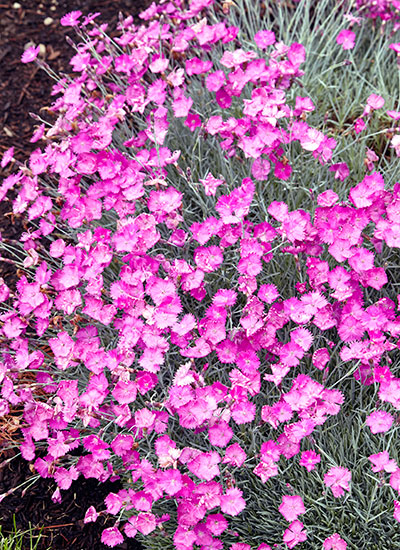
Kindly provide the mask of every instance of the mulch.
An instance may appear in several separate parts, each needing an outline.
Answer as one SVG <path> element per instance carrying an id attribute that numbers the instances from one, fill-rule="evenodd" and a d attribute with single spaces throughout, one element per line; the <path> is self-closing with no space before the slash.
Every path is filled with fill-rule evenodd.
<path id="1" fill-rule="evenodd" d="M 45 60 L 56 73 L 70 73 L 69 60 L 74 53 L 66 40 L 66 36 L 74 37 L 73 29 L 59 26 L 59 18 L 69 11 L 80 10 L 85 14 L 101 11 L 100 21 L 108 22 L 110 30 L 115 29 L 120 11 L 125 17 L 131 15 L 135 16 L 150 4 L 150 0 L 19 0 L 19 2 L 0 0 L 0 158 L 7 149 L 14 145 L 15 150 L 14 157 L 20 162 L 26 162 L 30 154 L 38 145 L 29 142 L 37 122 L 29 113 L 39 114 L 43 118 L 49 116 L 43 108 L 50 105 L 53 100 L 50 94 L 54 81 L 33 63 L 21 64 L 20 58 L 27 43 L 42 44 L 46 47 Z M 102 529 L 113 525 L 113 518 L 102 517 L 97 523 L 83 524 L 83 517 L 88 507 L 92 505 L 98 510 L 104 509 L 104 498 L 110 492 L 116 492 L 121 488 L 119 482 L 107 482 L 100 484 L 94 479 L 85 480 L 81 476 L 68 491 L 62 491 L 62 503 L 56 504 L 50 499 L 55 489 L 54 481 L 41 479 L 26 490 L 22 488 L 16 490 L 0 502 L 0 522 L 2 533 L 11 532 L 15 520 L 17 528 L 23 531 L 32 528 L 36 534 L 41 530 L 42 536 L 36 550 L 52 549 L 57 550 L 68 549 L 72 550 L 108 548 L 100 542 Z M 27 462 L 10 450 L 5 450 L 10 433 L 18 437 L 19 429 L 3 432 L 0 425 L 0 496 L 17 487 L 34 475 L 33 465 Z M 0 231 L 2 239 L 18 240 L 23 230 L 22 224 L 10 215 L 12 195 L 7 201 L 0 203 Z M 15 267 L 8 262 L 0 261 L 0 275 L 12 289 L 18 276 Z M 128 550 L 139 550 L 140 546 L 137 541 L 129 539 L 117 548 Z M 0 171 L 0 181 L 14 170 L 15 165 Z M 27 540 L 23 548 L 31 548 Z M 8 257 L 3 251 L 2 257 Z"/>

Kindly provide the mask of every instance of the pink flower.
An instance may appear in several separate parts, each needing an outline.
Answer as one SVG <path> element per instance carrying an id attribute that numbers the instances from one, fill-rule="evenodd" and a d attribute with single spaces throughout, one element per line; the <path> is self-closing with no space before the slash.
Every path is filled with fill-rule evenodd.
<path id="1" fill-rule="evenodd" d="M 192 550 L 194 542 L 195 542 L 197 537 L 193 530 L 189 530 L 182 526 L 178 526 L 175 532 L 173 539 L 176 550 Z"/>
<path id="2" fill-rule="evenodd" d="M 5 151 L 2 158 L 0 166 L 3 168 L 13 159 L 14 151 L 14 147 L 11 147 Z"/>
<path id="3" fill-rule="evenodd" d="M 98 514 L 94 506 L 90 506 L 86 512 L 84 519 L 84 523 L 94 522 L 97 520 Z"/>
<path id="4" fill-rule="evenodd" d="M 242 465 L 246 459 L 246 454 L 244 450 L 240 446 L 238 443 L 235 443 L 226 448 L 225 456 L 222 462 L 238 467 L 242 466 Z"/>
<path id="5" fill-rule="evenodd" d="M 397 43 L 391 43 L 389 46 L 389 48 L 396 52 L 399 57 L 400 53 L 400 44 L 399 42 Z"/>
<path id="6" fill-rule="evenodd" d="M 225 183 L 224 180 L 220 179 L 214 178 L 210 172 L 206 177 L 206 178 L 198 180 L 203 184 L 205 190 L 205 194 L 208 196 L 215 196 L 218 185 L 219 186 Z"/>
<path id="7" fill-rule="evenodd" d="M 154 73 L 164 73 L 166 69 L 167 69 L 169 64 L 169 60 L 159 55 L 155 55 L 152 60 L 152 61 L 149 66 L 150 71 Z"/>
<path id="8" fill-rule="evenodd" d="M 137 517 L 136 524 L 137 529 L 144 535 L 147 535 L 156 529 L 156 517 L 150 512 L 140 512 Z"/>
<path id="9" fill-rule="evenodd" d="M 367 104 L 370 108 L 374 110 L 382 108 L 384 105 L 385 101 L 383 97 L 379 95 L 375 94 L 371 94 L 367 99 Z"/>
<path id="10" fill-rule="evenodd" d="M 223 255 L 221 249 L 217 246 L 203 247 L 199 246 L 201 247 L 197 247 L 194 253 L 194 260 L 197 265 L 202 271 L 206 272 L 212 272 L 216 270 L 222 264 L 223 260 Z"/>
<path id="11" fill-rule="evenodd" d="M 37 57 L 41 48 L 38 46 L 31 46 L 25 50 L 21 57 L 21 62 L 24 63 L 28 63 L 34 61 Z"/>
<path id="12" fill-rule="evenodd" d="M 259 299 L 267 303 L 267 304 L 271 304 L 279 297 L 279 293 L 275 285 L 273 284 L 264 284 L 259 287 L 258 295 L 257 293 L 257 295 Z"/>
<path id="13" fill-rule="evenodd" d="M 362 118 L 358 118 L 355 122 L 354 125 L 355 133 L 358 134 L 362 132 L 365 129 L 366 125 L 363 119 Z"/>
<path id="14" fill-rule="evenodd" d="M 221 514 L 210 514 L 207 518 L 205 525 L 210 532 L 214 535 L 219 536 L 225 531 L 228 526 L 228 522 L 225 517 Z"/>
<path id="15" fill-rule="evenodd" d="M 251 550 L 251 546 L 249 544 L 243 543 L 234 543 L 230 546 L 230 550 Z"/>
<path id="16" fill-rule="evenodd" d="M 341 497 L 344 493 L 344 490 L 350 491 L 349 484 L 351 480 L 351 472 L 347 468 L 341 467 L 331 467 L 324 477 L 324 482 L 327 487 L 331 487 L 333 494 L 335 498 Z"/>
<path id="17" fill-rule="evenodd" d="M 264 30 L 257 32 L 254 36 L 254 40 L 257 46 L 261 49 L 265 49 L 269 46 L 275 43 L 276 40 L 275 35 L 273 31 Z"/>
<path id="18" fill-rule="evenodd" d="M 172 496 L 179 492 L 183 486 L 182 475 L 179 470 L 173 469 L 168 469 L 160 472 L 158 480 L 159 485 L 167 495 Z"/>
<path id="19" fill-rule="evenodd" d="M 302 452 L 299 464 L 307 469 L 308 472 L 313 471 L 311 470 L 315 469 L 316 464 L 320 463 L 321 459 L 320 455 L 311 450 L 310 451 L 306 451 Z"/>
<path id="20" fill-rule="evenodd" d="M 224 85 L 226 81 L 224 72 L 221 70 L 217 71 L 209 74 L 206 79 L 206 86 L 209 91 L 211 91 L 218 92 L 223 85 Z"/>
<path id="21" fill-rule="evenodd" d="M 328 349 L 326 348 L 319 348 L 313 353 L 312 358 L 312 363 L 317 369 L 322 370 L 323 370 L 330 359 L 330 355 Z"/>
<path id="22" fill-rule="evenodd" d="M 365 248 L 361 247 L 353 247 L 350 251 L 351 255 L 348 259 L 349 264 L 356 273 L 361 273 L 373 269 L 374 265 L 374 254 L 370 251 Z"/>
<path id="23" fill-rule="evenodd" d="M 119 404 L 124 404 L 133 402 L 136 398 L 137 394 L 137 385 L 135 381 L 129 380 L 127 381 L 119 380 L 116 384 L 112 392 L 113 397 L 117 400 Z"/>
<path id="24" fill-rule="evenodd" d="M 207 481 L 211 481 L 215 477 L 220 474 L 218 464 L 221 460 L 219 454 L 214 451 L 209 452 L 205 452 L 201 453 L 188 463 L 187 466 L 189 470 L 198 477 Z"/>
<path id="25" fill-rule="evenodd" d="M 394 513 L 393 515 L 394 519 L 400 522 L 400 501 L 394 500 Z"/>
<path id="26" fill-rule="evenodd" d="M 368 458 L 372 465 L 372 471 L 375 472 L 385 471 L 389 473 L 392 473 L 396 471 L 398 467 L 394 459 L 390 459 L 388 451 L 382 451 L 382 452 L 375 454 L 370 455 Z"/>
<path id="27" fill-rule="evenodd" d="M 197 57 L 186 60 L 185 64 L 186 72 L 188 76 L 201 74 L 206 73 L 211 69 L 213 65 L 212 61 L 204 61 Z"/>
<path id="28" fill-rule="evenodd" d="M 319 131 L 313 128 L 309 128 L 300 138 L 300 141 L 303 148 L 308 151 L 316 151 L 319 147 L 324 139 L 325 136 Z"/>
<path id="29" fill-rule="evenodd" d="M 387 432 L 391 427 L 394 421 L 393 417 L 390 413 L 383 411 L 375 411 L 368 416 L 366 421 L 366 425 L 370 427 L 371 432 L 374 434 Z"/>
<path id="30" fill-rule="evenodd" d="M 355 42 L 355 38 L 356 36 L 354 32 L 347 29 L 343 29 L 338 35 L 336 39 L 336 42 L 343 47 L 344 50 L 349 50 L 354 48 Z"/>
<path id="31" fill-rule="evenodd" d="M 245 400 L 234 404 L 231 411 L 233 420 L 238 424 L 243 424 L 251 422 L 254 420 L 256 412 L 256 408 L 255 404 Z"/>
<path id="32" fill-rule="evenodd" d="M 398 468 L 391 474 L 390 479 L 390 485 L 392 488 L 400 493 L 400 468 Z"/>
<path id="33" fill-rule="evenodd" d="M 289 528 L 284 531 L 283 540 L 287 545 L 290 549 L 297 545 L 297 544 L 306 540 L 307 539 L 307 535 L 305 531 L 303 531 L 303 523 L 298 520 L 294 520 L 290 525 Z"/>
<path id="34" fill-rule="evenodd" d="M 349 175 L 350 172 L 347 164 L 345 163 L 336 163 L 338 164 L 333 164 L 329 169 L 329 171 L 331 171 L 335 172 L 335 179 L 340 179 L 340 181 L 344 181 Z M 329 190 L 319 195 L 318 199 L 322 195 L 329 194 L 336 195 L 336 199 L 335 202 L 337 201 L 338 197 L 333 191 Z M 318 200 L 318 204 L 320 204 L 319 200 Z"/>
<path id="35" fill-rule="evenodd" d="M 144 428 L 148 429 L 152 427 L 154 423 L 156 416 L 154 413 L 146 408 L 142 408 L 135 411 L 135 424 L 136 428 Z"/>
<path id="36" fill-rule="evenodd" d="M 233 431 L 230 427 L 228 423 L 222 420 L 220 420 L 213 425 L 209 427 L 209 440 L 212 445 L 220 447 L 225 447 L 229 442 L 233 436 Z"/>
<path id="37" fill-rule="evenodd" d="M 74 26 L 78 25 L 79 19 L 82 14 L 82 12 L 78 10 L 76 10 L 68 13 L 63 16 L 60 20 L 61 27 L 62 26 Z"/>
<path id="38" fill-rule="evenodd" d="M 297 495 L 289 496 L 291 495 L 286 495 L 282 497 L 282 502 L 279 508 L 279 512 L 284 516 L 287 521 L 291 522 L 297 519 L 298 515 L 305 514 L 305 508 L 301 496 Z"/>
<path id="39" fill-rule="evenodd" d="M 67 332 L 63 331 L 58 333 L 57 337 L 49 339 L 49 344 L 53 352 L 56 357 L 63 357 L 61 358 L 67 357 L 72 354 L 74 347 L 74 342 Z"/>
<path id="40" fill-rule="evenodd" d="M 324 540 L 323 545 L 324 550 L 346 550 L 347 546 L 347 543 L 340 537 L 338 533 L 334 533 L 334 534 L 330 536 Z"/>
<path id="41" fill-rule="evenodd" d="M 332 190 L 328 190 L 318 195 L 317 200 L 318 205 L 322 207 L 330 207 L 334 205 L 338 200 L 339 198 L 337 194 L 333 191 Z M 333 166 L 329 169 L 333 168 Z M 335 176 L 336 178 L 336 173 Z"/>
<path id="42" fill-rule="evenodd" d="M 229 515 L 234 516 L 238 515 L 245 507 L 246 503 L 242 496 L 242 491 L 238 488 L 233 487 L 226 490 L 225 494 L 220 497 L 221 502 L 220 506 L 222 512 Z"/>
<path id="43" fill-rule="evenodd" d="M 299 43 L 292 43 L 287 53 L 288 58 L 291 64 L 297 67 L 301 64 L 305 62 L 306 56 L 306 54 L 305 49 L 303 45 Z"/>
<path id="44" fill-rule="evenodd" d="M 172 104 L 172 108 L 174 113 L 174 116 L 178 118 L 181 117 L 187 117 L 190 109 L 193 105 L 193 101 L 191 97 L 186 97 L 183 92 L 179 87 L 174 90 L 174 100 Z"/>
<path id="45" fill-rule="evenodd" d="M 124 541 L 123 535 L 120 532 L 116 526 L 109 528 L 103 530 L 101 538 L 101 542 L 105 544 L 110 547 L 114 547 L 120 544 Z"/>

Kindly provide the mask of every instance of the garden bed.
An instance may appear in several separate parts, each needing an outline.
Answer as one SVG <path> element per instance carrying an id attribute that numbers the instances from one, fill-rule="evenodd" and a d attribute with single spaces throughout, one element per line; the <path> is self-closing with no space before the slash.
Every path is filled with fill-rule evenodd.
<path id="1" fill-rule="evenodd" d="M 23 163 L 37 146 L 30 141 L 36 121 L 30 113 L 38 113 L 49 120 L 53 118 L 42 109 L 52 103 L 53 99 L 50 94 L 54 82 L 46 73 L 35 66 L 21 64 L 21 55 L 28 42 L 46 45 L 45 59 L 57 73 L 68 73 L 72 70 L 69 64 L 72 50 L 66 39 L 71 29 L 60 26 L 59 19 L 71 9 L 81 9 L 87 13 L 99 11 L 114 29 L 120 12 L 125 16 L 131 15 L 136 16 L 148 4 L 148 0 L 81 0 L 24 0 L 19 3 L 8 0 L 0 3 L 0 158 L 7 149 L 14 146 L 16 159 Z M 50 500 L 56 485 L 47 479 L 39 479 L 27 490 L 22 487 L 0 502 L 0 523 L 3 535 L 14 532 L 15 525 L 19 531 L 29 531 L 34 537 L 42 533 L 37 550 L 56 549 L 107 548 L 100 541 L 104 521 L 83 525 L 83 516 L 90 505 L 101 507 L 107 494 L 120 488 L 117 482 L 100 484 L 92 479 L 75 481 L 69 491 L 64 492 L 62 503 L 57 504 Z M 4 451 L 11 437 L 19 440 L 18 417 L 16 412 L 16 424 L 0 424 L 0 494 L 5 494 L 35 476 L 32 466 L 19 455 L 9 461 L 16 451 Z M 23 230 L 21 222 L 10 216 L 11 202 L 2 201 L 0 205 L 0 230 L 2 238 L 18 240 Z M 0 275 L 11 288 L 15 288 L 17 270 L 13 264 L 0 261 Z M 136 541 L 128 540 L 120 548 L 135 550 L 140 547 Z M 10 174 L 8 167 L 0 170 L 0 179 Z M 24 545 L 29 545 L 27 535 Z M 7 252 L 1 255 L 7 258 Z"/>

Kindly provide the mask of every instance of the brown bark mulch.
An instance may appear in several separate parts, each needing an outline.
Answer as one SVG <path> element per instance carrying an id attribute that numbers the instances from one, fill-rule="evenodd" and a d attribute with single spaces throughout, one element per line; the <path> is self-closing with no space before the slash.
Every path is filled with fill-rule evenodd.
<path id="1" fill-rule="evenodd" d="M 39 145 L 29 143 L 36 122 L 28 113 L 37 113 L 46 118 L 45 107 L 52 103 L 50 92 L 54 81 L 33 63 L 21 64 L 20 59 L 26 45 L 30 42 L 44 45 L 46 49 L 45 60 L 55 72 L 70 73 L 69 60 L 74 52 L 66 41 L 66 35 L 73 37 L 73 29 L 59 26 L 60 17 L 71 10 L 81 10 L 84 14 L 101 12 L 100 21 L 109 23 L 109 29 L 115 29 L 119 14 L 135 16 L 150 4 L 150 0 L 20 0 L 16 2 L 8 0 L 0 0 L 0 159 L 5 151 L 13 145 L 15 149 L 14 157 L 20 162 L 26 162 L 30 153 Z M 101 511 L 105 496 L 110 492 L 116 492 L 121 488 L 118 482 L 99 483 L 92 479 L 86 480 L 81 477 L 73 483 L 69 491 L 62 491 L 62 504 L 55 504 L 50 498 L 55 489 L 54 482 L 42 478 L 34 485 L 26 490 L 18 489 L 0 502 L 0 523 L 2 534 L 12 532 L 14 520 L 18 529 L 25 530 L 32 528 L 35 534 L 42 533 L 37 550 L 51 549 L 60 550 L 68 548 L 72 550 L 90 549 L 99 550 L 107 547 L 100 542 L 101 533 L 104 528 L 112 526 L 112 519 L 101 518 L 97 523 L 83 524 L 83 517 L 88 507 L 92 505 Z M 23 483 L 34 474 L 33 466 L 11 451 L 6 451 L 7 439 L 12 434 L 18 435 L 19 429 L 11 429 L 7 434 L 0 429 L 0 496 Z M 10 215 L 12 197 L 7 201 L 0 204 L 0 228 L 1 238 L 18 240 L 24 227 Z M 13 288 L 16 280 L 16 268 L 8 262 L 0 261 L 0 275 Z M 135 540 L 129 539 L 117 548 L 128 550 L 139 550 L 140 546 Z M 14 170 L 16 166 L 9 166 L 0 171 L 0 181 Z M 23 548 L 30 548 L 28 539 Z"/>

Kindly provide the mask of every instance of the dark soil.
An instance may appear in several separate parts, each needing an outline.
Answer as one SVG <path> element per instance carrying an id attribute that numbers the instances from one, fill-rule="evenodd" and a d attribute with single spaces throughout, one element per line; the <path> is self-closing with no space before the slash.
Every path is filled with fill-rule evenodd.
<path id="1" fill-rule="evenodd" d="M 17 3 L 12 0 L 0 0 L 0 158 L 7 149 L 14 145 L 15 150 L 14 157 L 20 162 L 26 162 L 30 153 L 39 146 L 29 142 L 37 122 L 29 114 L 36 113 L 43 117 L 47 116 L 43 108 L 50 105 L 54 99 L 49 95 L 54 81 L 33 63 L 21 64 L 20 58 L 27 43 L 43 44 L 46 48 L 45 60 L 55 72 L 70 73 L 69 60 L 74 52 L 66 41 L 66 35 L 75 36 L 72 28 L 59 26 L 60 17 L 71 10 L 81 10 L 84 14 L 102 12 L 99 20 L 108 22 L 110 31 L 115 29 L 119 14 L 135 16 L 150 4 L 150 0 L 21 0 Z M 0 502 L 0 524 L 3 535 L 12 531 L 14 518 L 18 529 L 26 530 L 32 527 L 37 535 L 42 528 L 42 535 L 37 550 L 88 549 L 99 550 L 107 547 L 100 542 L 102 529 L 113 525 L 113 518 L 103 518 L 95 523 L 83 524 L 83 518 L 88 507 L 93 505 L 98 511 L 104 509 L 103 499 L 110 492 L 117 492 L 120 488 L 118 482 L 100 484 L 92 479 L 86 480 L 81 477 L 66 491 L 62 491 L 62 504 L 55 504 L 50 498 L 56 488 L 54 482 L 40 478 L 38 482 L 26 490 L 20 489 L 14 491 Z M 6 451 L 9 440 L 18 435 L 18 417 L 6 426 L 4 418 L 0 428 L 0 496 L 17 487 L 35 474 L 33 466 L 11 451 Z M 22 224 L 10 215 L 12 196 L 0 204 L 0 231 L 2 239 L 18 240 L 23 230 Z M 17 272 L 14 266 L 8 262 L 0 261 L 0 275 L 12 289 L 15 285 Z M 139 550 L 140 546 L 136 541 L 129 539 L 118 548 Z M 0 170 L 0 181 L 16 169 L 15 165 L 8 165 L 5 170 Z M 31 548 L 27 540 L 22 550 Z"/>

